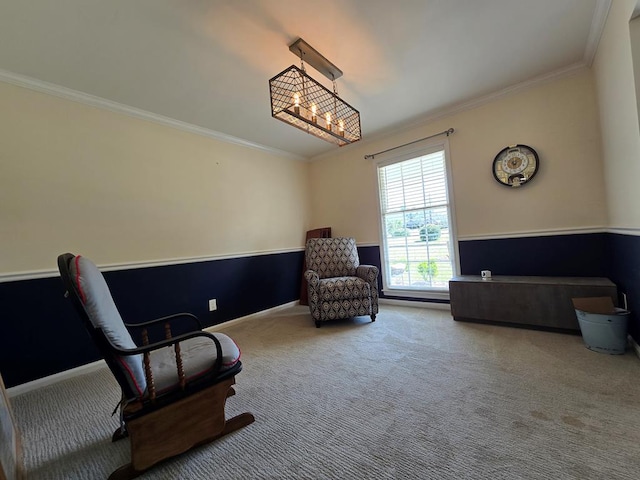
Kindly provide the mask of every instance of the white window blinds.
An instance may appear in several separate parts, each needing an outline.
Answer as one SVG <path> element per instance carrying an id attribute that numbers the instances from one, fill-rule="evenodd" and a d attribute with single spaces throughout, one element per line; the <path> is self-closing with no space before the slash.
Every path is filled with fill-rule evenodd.
<path id="1" fill-rule="evenodd" d="M 453 242 L 450 225 L 450 208 L 448 194 L 446 165 L 444 148 L 415 157 L 378 167 L 383 245 L 383 283 L 386 290 L 432 290 L 442 291 L 448 289 L 448 282 L 454 273 Z"/>

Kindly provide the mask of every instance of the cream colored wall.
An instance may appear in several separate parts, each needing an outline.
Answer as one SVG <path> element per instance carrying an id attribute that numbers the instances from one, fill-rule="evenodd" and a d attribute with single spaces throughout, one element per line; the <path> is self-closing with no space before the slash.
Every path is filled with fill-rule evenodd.
<path id="1" fill-rule="evenodd" d="M 302 247 L 310 210 L 307 188 L 307 164 L 251 148 L 231 144 L 0 82 L 0 252 L 0 274 L 54 269 L 57 255 L 66 251 L 85 254 L 100 264 L 123 263 L 206 256 L 227 255 Z"/>
<path id="2" fill-rule="evenodd" d="M 312 200 L 312 227 L 332 226 L 334 235 L 354 235 L 360 243 L 379 243 L 378 208 L 375 161 L 362 159 L 364 155 L 415 140 L 453 127 L 457 131 L 449 138 L 458 237 L 465 237 L 575 230 L 604 227 L 606 223 L 606 210 L 602 176 L 601 149 L 594 81 L 589 69 L 583 69 L 573 74 L 520 92 L 499 97 L 491 102 L 382 139 L 343 148 L 330 156 L 318 158 L 311 164 L 310 177 Z M 504 146 L 521 142 L 536 148 L 541 160 L 540 172 L 531 183 L 519 189 L 510 189 L 500 185 L 493 179 L 491 168 L 494 157 Z M 363 129 L 366 136 L 366 116 L 363 120 Z"/>
<path id="3" fill-rule="evenodd" d="M 633 67 L 634 79 L 640 79 L 640 17 L 637 17 L 629 23 L 630 36 L 631 48 Z M 636 107 L 639 112 L 640 110 L 640 82 L 635 82 L 635 87 Z"/>
<path id="4" fill-rule="evenodd" d="M 597 88 L 603 144 L 603 157 L 606 169 L 605 180 L 607 196 L 609 224 L 613 228 L 640 228 L 640 190 L 637 185 L 640 178 L 640 136 L 629 25 L 629 21 L 637 0 L 614 0 L 612 4 L 593 64 Z"/>

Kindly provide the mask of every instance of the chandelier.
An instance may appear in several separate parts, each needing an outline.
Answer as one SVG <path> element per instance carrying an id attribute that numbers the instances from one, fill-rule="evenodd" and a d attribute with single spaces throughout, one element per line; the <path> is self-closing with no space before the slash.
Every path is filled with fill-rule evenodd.
<path id="1" fill-rule="evenodd" d="M 269 80 L 272 116 L 284 122 L 322 139 L 341 146 L 361 140 L 360 113 L 338 96 L 336 81 L 342 75 L 342 71 L 300 38 L 289 46 L 289 50 L 301 58 L 301 67 L 291 66 Z M 333 82 L 333 92 L 328 89 L 309 76 L 305 69 L 305 61 Z"/>

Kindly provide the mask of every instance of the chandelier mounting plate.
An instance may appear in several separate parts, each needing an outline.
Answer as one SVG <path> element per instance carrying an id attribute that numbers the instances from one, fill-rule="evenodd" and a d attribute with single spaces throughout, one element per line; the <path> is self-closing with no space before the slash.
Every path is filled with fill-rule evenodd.
<path id="1" fill-rule="evenodd" d="M 308 64 L 331 80 L 335 80 L 343 75 L 342 71 L 306 42 L 301 38 L 299 38 L 289 46 L 289 50 Z"/>

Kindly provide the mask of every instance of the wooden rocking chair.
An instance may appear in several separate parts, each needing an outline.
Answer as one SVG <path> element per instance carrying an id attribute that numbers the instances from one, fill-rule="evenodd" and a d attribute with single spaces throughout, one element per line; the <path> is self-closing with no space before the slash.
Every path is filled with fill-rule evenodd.
<path id="1" fill-rule="evenodd" d="M 226 398 L 234 394 L 235 375 L 241 371 L 240 351 L 231 338 L 221 333 L 212 334 L 202 331 L 202 326 L 195 316 L 184 313 L 136 324 L 124 324 L 103 276 L 94 264 L 87 258 L 66 253 L 58 257 L 58 266 L 66 291 L 83 322 L 123 391 L 120 409 L 121 425 L 111 437 L 114 442 L 129 435 L 131 446 L 131 462 L 117 469 L 109 476 L 109 480 L 122 480 L 136 477 L 159 462 L 221 437 L 254 422 L 254 416 L 249 413 L 244 413 L 227 420 L 224 415 Z M 134 343 L 129 330 L 139 330 L 141 334 L 141 347 Z M 185 322 L 190 325 L 186 333 L 172 335 L 172 328 L 183 332 Z M 150 342 L 160 329 L 163 339 Z"/>

